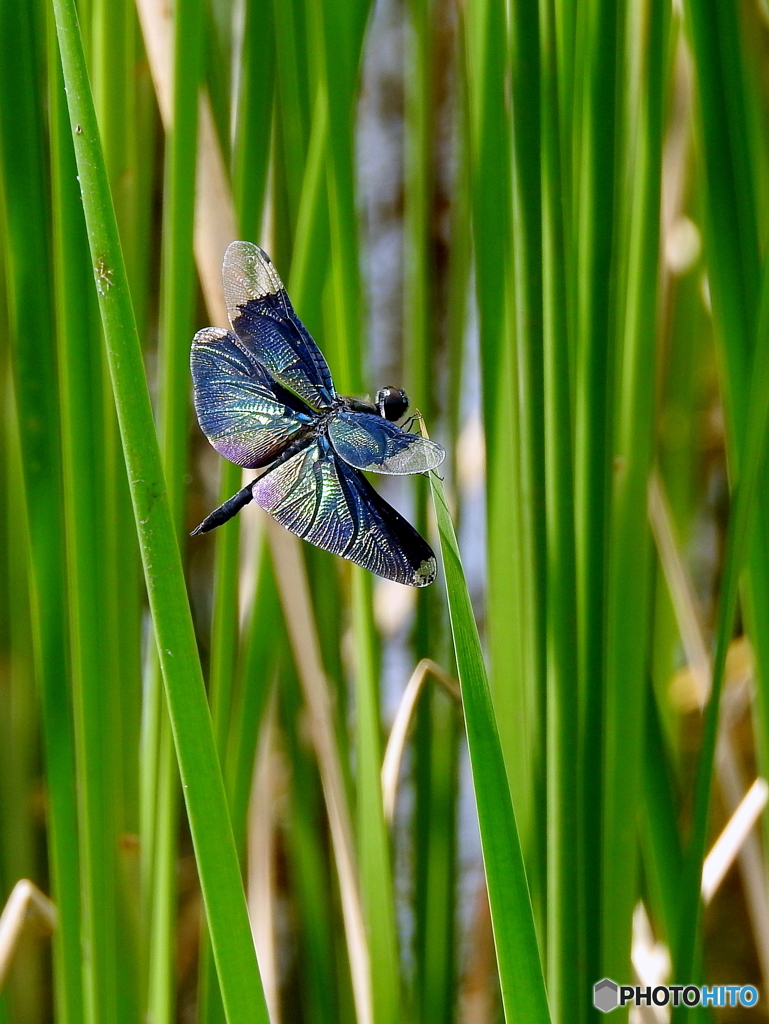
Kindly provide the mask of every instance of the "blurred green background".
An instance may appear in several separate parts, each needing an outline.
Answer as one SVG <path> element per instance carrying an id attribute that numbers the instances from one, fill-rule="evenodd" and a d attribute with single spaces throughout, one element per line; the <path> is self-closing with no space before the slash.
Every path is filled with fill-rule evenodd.
<path id="1" fill-rule="evenodd" d="M 56 927 L 43 903 L 0 922 L 0 1024 L 261 1021 L 277 1021 L 376 1024 L 547 1020 L 539 963 L 554 1023 L 594 1021 L 593 982 L 755 984 L 759 1007 L 705 1011 L 722 1020 L 764 1016 L 769 982 L 769 903 L 762 818 L 769 747 L 769 709 L 760 683 L 769 659 L 769 548 L 765 436 L 769 387 L 769 8 L 764 0 L 208 0 L 81 0 L 75 34 L 68 0 L 0 0 L 0 900 L 27 878 L 54 902 Z M 403 387 L 448 455 L 441 472 L 465 570 L 466 592 L 444 522 L 439 533 L 426 479 L 378 478 L 375 486 L 442 551 L 448 569 L 424 592 L 385 582 L 274 530 L 254 505 L 212 535 L 190 539 L 187 532 L 243 482 L 206 444 L 192 412 L 188 346 L 197 328 L 226 325 L 219 268 L 232 238 L 254 240 L 269 252 L 300 316 L 327 357 L 339 393 L 369 396 L 385 384 Z M 749 790 L 742 832 L 702 861 Z M 128 283 L 98 181 L 106 168 Z M 262 979 L 257 977 L 237 879 L 238 854 Z M 135 317 L 163 467 L 157 461 L 133 321 Z M 486 658 L 493 705 L 488 706 L 475 626 Z M 174 535 L 179 543 L 196 642 L 190 627 Z M 76 76 L 80 39 L 90 82 Z M 519 838 L 530 898 L 516 866 Z"/>

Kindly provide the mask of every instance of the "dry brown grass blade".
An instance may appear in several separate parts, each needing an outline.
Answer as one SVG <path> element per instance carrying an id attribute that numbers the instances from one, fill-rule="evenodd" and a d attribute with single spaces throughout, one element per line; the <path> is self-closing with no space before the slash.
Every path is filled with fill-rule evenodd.
<path id="1" fill-rule="evenodd" d="M 221 277 L 222 259 L 227 246 L 237 235 L 236 216 L 227 174 L 216 134 L 211 106 L 207 95 L 201 91 L 198 118 L 198 156 L 194 240 L 196 263 L 208 311 L 213 323 L 223 325 L 228 322 Z M 164 127 L 168 130 L 172 120 L 172 38 L 173 26 L 170 6 L 156 0 L 136 0 L 158 104 Z"/>
<path id="2" fill-rule="evenodd" d="M 769 787 L 764 779 L 758 777 L 738 805 L 708 854 L 703 865 L 702 880 L 702 896 L 706 904 L 710 901 L 739 853 L 766 805 L 769 794 Z"/>
<path id="3" fill-rule="evenodd" d="M 384 811 L 387 822 L 391 823 L 393 818 L 402 758 L 408 732 L 413 718 L 414 712 L 428 675 L 432 675 L 455 701 L 461 705 L 461 696 L 458 684 L 435 662 L 425 657 L 416 666 L 403 692 L 390 733 L 382 765 L 381 778 Z"/>
<path id="4" fill-rule="evenodd" d="M 57 922 L 57 913 L 54 904 L 29 880 L 21 879 L 15 885 L 0 916 L 0 989 L 2 989 L 21 936 L 28 921 L 35 919 L 44 925 L 45 930 L 49 933 L 53 931 Z"/>
<path id="5" fill-rule="evenodd" d="M 688 663 L 696 682 L 697 696 L 701 708 L 705 706 L 711 689 L 711 661 L 698 613 L 694 589 L 676 543 L 671 514 L 660 475 L 655 468 L 650 478 L 648 500 L 649 517 L 660 560 L 667 583 Z M 765 987 L 769 984 L 769 904 L 761 848 L 755 833 L 751 829 L 742 838 L 738 854 L 747 906 Z M 747 785 L 729 734 L 728 727 L 722 716 L 718 741 L 716 768 L 718 780 L 727 811 L 733 815 L 747 789 Z"/>
<path id="6" fill-rule="evenodd" d="M 373 1019 L 369 955 L 358 881 L 359 876 L 352 828 L 336 742 L 328 688 L 322 666 L 316 627 L 298 540 L 269 519 L 268 535 L 292 648 L 312 724 L 312 733 L 319 765 L 339 881 L 358 1024 L 371 1024 Z M 236 223 L 232 198 L 207 98 L 202 97 L 199 122 L 195 230 L 195 254 L 200 278 L 212 323 L 227 324 L 221 277 L 222 256 L 227 245 L 236 237 Z M 160 0 L 136 0 L 163 123 L 170 122 L 171 72 L 171 24 L 169 8 Z"/>

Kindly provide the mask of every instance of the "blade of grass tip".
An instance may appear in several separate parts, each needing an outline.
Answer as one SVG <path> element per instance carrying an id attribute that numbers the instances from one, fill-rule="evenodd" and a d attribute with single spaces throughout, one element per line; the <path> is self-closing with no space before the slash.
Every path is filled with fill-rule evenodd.
<path id="1" fill-rule="evenodd" d="M 131 306 L 74 7 L 70 0 L 56 0 L 54 5 L 82 195 L 94 269 L 146 579 L 196 856 L 225 1007 L 230 1024 L 268 1019 L 252 942 L 238 863 L 211 726 L 176 539 L 165 491 L 138 336 Z"/>
<path id="2" fill-rule="evenodd" d="M 642 4 L 628 5 L 624 62 L 625 124 L 634 126 L 632 135 L 624 136 L 624 181 L 620 246 L 625 258 L 622 289 L 618 288 L 618 362 L 610 543 L 607 574 L 606 693 L 604 708 L 604 771 L 601 868 L 602 884 L 602 977 L 629 977 L 633 911 L 638 899 L 638 817 L 629 810 L 641 802 L 644 711 L 649 647 L 652 547 L 647 515 L 647 489 L 653 454 L 658 263 L 660 247 L 660 194 L 667 9 L 662 0 L 649 0 Z"/>
<path id="3" fill-rule="evenodd" d="M 411 675 L 402 693 L 388 739 L 385 754 L 382 762 L 381 779 L 385 816 L 388 824 L 392 825 L 394 815 L 401 764 L 408 732 L 414 718 L 417 705 L 422 694 L 428 674 L 433 676 L 455 703 L 462 704 L 457 684 L 439 665 L 428 658 L 420 660 Z"/>
<path id="4" fill-rule="evenodd" d="M 4 986 L 9 969 L 20 946 L 27 922 L 35 922 L 47 936 L 55 930 L 57 922 L 56 906 L 28 879 L 20 879 L 15 885 L 4 905 L 0 917 L 0 987 Z"/>
<path id="5" fill-rule="evenodd" d="M 54 937 L 54 1000 L 61 1022 L 69 1024 L 82 1020 L 82 981 L 80 947 L 80 905 L 74 741 L 70 686 L 68 681 L 65 558 L 62 515 L 56 500 L 61 492 L 61 469 L 58 446 L 52 442 L 60 429 L 52 346 L 40 337 L 38 345 L 27 343 L 23 319 L 37 303 L 49 304 L 49 241 L 45 206 L 46 184 L 42 145 L 34 127 L 43 124 L 38 87 L 44 88 L 45 76 L 34 62 L 41 49 L 33 37 L 36 12 L 33 4 L 0 6 L 0 94 L 0 152 L 3 156 L 3 225 L 1 246 L 6 254 L 1 271 L 7 281 L 10 323 L 5 342 L 12 348 L 24 448 L 24 487 L 31 546 L 33 637 L 37 679 L 39 683 L 46 780 L 48 859 L 53 897 L 59 908 L 60 924 Z M 10 504 L 7 513 L 13 518 L 15 505 Z"/>
<path id="6" fill-rule="evenodd" d="M 477 628 L 465 582 L 457 541 L 440 479 L 433 473 L 430 478 L 445 575 L 450 619 L 462 695 L 469 754 L 474 786 L 505 1018 L 507 1022 L 550 1022 L 550 1017 L 531 904 L 514 812 Z"/>
<path id="7" fill-rule="evenodd" d="M 560 119 L 556 54 L 555 13 L 551 2 L 540 3 L 542 206 L 542 277 L 544 365 L 546 525 L 547 529 L 547 670 L 548 834 L 548 993 L 555 1019 L 565 1019 L 568 1005 L 584 1006 L 586 979 L 579 969 L 580 957 L 578 779 L 574 767 L 578 759 L 578 660 L 575 604 L 576 584 L 574 533 L 573 428 L 564 239 L 564 183 L 560 155 Z"/>
<path id="8" fill-rule="evenodd" d="M 685 870 L 681 895 L 680 923 L 675 961 L 677 977 L 689 978 L 693 972 L 701 903 L 699 890 L 701 866 L 706 848 L 711 786 L 715 756 L 720 700 L 728 650 L 734 628 L 739 592 L 739 584 L 752 524 L 755 519 L 759 480 L 764 464 L 769 416 L 769 258 L 764 265 L 747 415 L 743 462 L 738 476 L 733 476 L 733 502 L 730 516 L 716 630 L 716 639 L 710 699 L 705 713 L 703 737 L 696 778 L 692 836 L 685 857 Z"/>

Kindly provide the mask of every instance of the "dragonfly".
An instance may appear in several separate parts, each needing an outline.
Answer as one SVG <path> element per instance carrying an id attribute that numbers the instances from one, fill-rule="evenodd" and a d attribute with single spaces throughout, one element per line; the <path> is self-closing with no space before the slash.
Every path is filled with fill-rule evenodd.
<path id="1" fill-rule="evenodd" d="M 201 429 L 217 452 L 233 463 L 248 469 L 267 469 L 212 512 L 191 534 L 205 533 L 225 523 L 253 500 L 293 534 L 320 548 L 343 557 L 382 577 L 417 588 L 431 584 L 436 576 L 436 558 L 430 546 L 411 524 L 379 495 L 364 475 L 364 471 L 398 475 L 427 473 L 440 465 L 446 454 L 441 445 L 396 424 L 406 416 L 410 402 L 404 392 L 391 386 L 379 389 L 373 403 L 337 394 L 324 356 L 296 314 L 274 265 L 263 249 L 245 240 L 230 243 L 223 261 L 224 290 L 231 330 L 209 327 L 198 332 L 192 341 L 191 360 L 195 407 Z"/>

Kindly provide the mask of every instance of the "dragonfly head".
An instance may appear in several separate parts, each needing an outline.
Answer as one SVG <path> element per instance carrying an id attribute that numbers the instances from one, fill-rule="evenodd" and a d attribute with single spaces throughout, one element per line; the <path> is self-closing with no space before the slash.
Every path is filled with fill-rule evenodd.
<path id="1" fill-rule="evenodd" d="M 375 398 L 375 405 L 380 415 L 388 421 L 397 421 L 404 416 L 409 406 L 409 401 L 405 391 L 391 387 L 387 387 L 379 390 Z"/>

